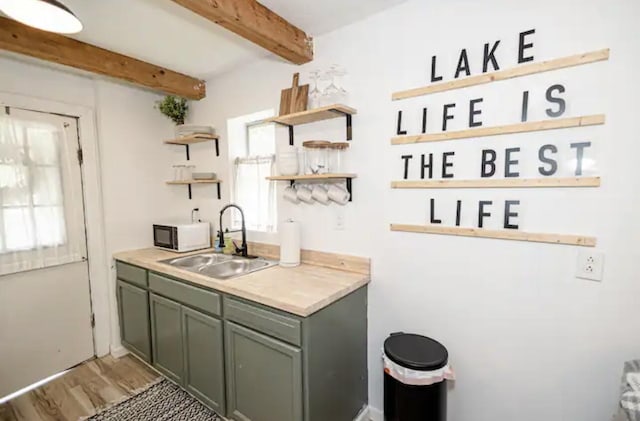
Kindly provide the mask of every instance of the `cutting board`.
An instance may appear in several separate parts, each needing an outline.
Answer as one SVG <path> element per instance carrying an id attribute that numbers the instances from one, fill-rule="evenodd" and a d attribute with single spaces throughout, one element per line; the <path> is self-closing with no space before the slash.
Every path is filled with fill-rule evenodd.
<path id="1" fill-rule="evenodd" d="M 293 78 L 292 87 L 287 89 L 282 90 L 281 95 L 279 116 L 280 116 L 307 110 L 307 105 L 309 89 L 309 84 L 299 86 L 299 73 L 294 73 Z"/>

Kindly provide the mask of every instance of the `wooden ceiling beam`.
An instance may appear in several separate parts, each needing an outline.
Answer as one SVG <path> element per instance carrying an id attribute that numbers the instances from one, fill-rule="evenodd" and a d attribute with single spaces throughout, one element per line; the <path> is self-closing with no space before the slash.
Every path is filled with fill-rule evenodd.
<path id="1" fill-rule="evenodd" d="M 306 33 L 255 0 L 172 0 L 176 3 L 250 41 L 283 58 L 295 64 L 303 64 L 313 60 L 313 40 Z"/>
<path id="2" fill-rule="evenodd" d="M 177 72 L 60 35 L 32 28 L 10 19 L 0 17 L 0 48 L 9 51 L 76 68 L 86 71 L 119 79 L 154 90 L 169 94 L 197 100 L 206 97 L 206 87 L 204 81 Z"/>

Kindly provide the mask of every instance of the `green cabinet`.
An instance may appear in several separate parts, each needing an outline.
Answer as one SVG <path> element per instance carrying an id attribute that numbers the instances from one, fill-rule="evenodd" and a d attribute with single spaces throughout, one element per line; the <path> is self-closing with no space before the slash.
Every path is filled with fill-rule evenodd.
<path id="1" fill-rule="evenodd" d="M 182 385 L 184 360 L 183 355 L 183 343 L 181 305 L 173 301 L 151 293 L 150 298 L 151 333 L 152 343 L 153 366 L 172 380 Z"/>
<path id="2" fill-rule="evenodd" d="M 117 262 L 117 294 L 122 342 L 125 347 L 177 383 L 206 405 L 227 418 L 238 421 L 352 421 L 368 403 L 367 375 L 367 287 L 362 287 L 307 317 L 302 317 L 251 301 L 215 291 L 175 278 L 122 262 Z"/>
<path id="3" fill-rule="evenodd" d="M 182 313 L 183 346 L 184 360 L 184 387 L 195 396 L 220 414 L 225 414 L 225 388 L 223 339 L 223 326 L 220 320 L 183 306 Z"/>
<path id="4" fill-rule="evenodd" d="M 149 315 L 149 299 L 147 291 L 118 279 L 116 285 L 116 293 L 118 305 L 118 312 L 120 323 L 120 329 L 121 341 L 126 348 L 146 362 L 151 362 L 150 328 Z"/>
<path id="5" fill-rule="evenodd" d="M 225 411 L 224 369 L 223 350 L 223 330 L 221 321 L 210 316 L 152 292 L 150 296 L 150 308 L 153 366 L 172 380 L 181 385 L 211 408 L 221 413 Z"/>
<path id="6" fill-rule="evenodd" d="M 225 335 L 228 409 L 227 415 L 238 421 L 299 421 L 303 419 L 302 402 L 302 368 L 301 349 L 289 345 L 283 342 L 225 320 Z"/>

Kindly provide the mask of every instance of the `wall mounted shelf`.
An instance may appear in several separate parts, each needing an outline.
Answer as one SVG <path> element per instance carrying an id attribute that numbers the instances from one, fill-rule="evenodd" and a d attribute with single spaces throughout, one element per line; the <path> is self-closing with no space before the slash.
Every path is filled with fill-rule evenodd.
<path id="1" fill-rule="evenodd" d="M 197 135 L 192 135 L 164 141 L 165 144 L 177 145 L 186 146 L 186 159 L 190 161 L 189 145 L 196 143 L 206 142 L 211 141 L 215 141 L 216 156 L 219 156 L 219 137 L 215 135 L 199 134 L 195 134 Z"/>
<path id="2" fill-rule="evenodd" d="M 188 185 L 188 195 L 190 200 L 192 198 L 192 194 L 191 185 L 194 184 L 217 184 L 217 193 L 218 199 L 221 199 L 221 188 L 220 186 L 221 180 L 195 180 L 190 180 L 167 181 L 166 184 L 171 185 Z"/>
<path id="3" fill-rule="evenodd" d="M 289 127 L 289 141 L 290 145 L 294 145 L 294 126 L 302 125 L 341 117 L 345 117 L 346 121 L 346 140 L 352 140 L 352 115 L 358 113 L 356 109 L 340 104 L 336 104 L 327 106 L 305 111 L 269 118 L 264 122 L 272 122 Z"/>
<path id="4" fill-rule="evenodd" d="M 274 176 L 266 177 L 267 180 L 280 181 L 289 181 L 291 186 L 297 181 L 320 181 L 339 180 L 344 179 L 346 182 L 346 187 L 348 192 L 350 196 L 348 201 L 352 201 L 352 179 L 357 178 L 357 174 L 349 173 L 331 173 L 327 174 L 303 175 L 279 176 Z"/>

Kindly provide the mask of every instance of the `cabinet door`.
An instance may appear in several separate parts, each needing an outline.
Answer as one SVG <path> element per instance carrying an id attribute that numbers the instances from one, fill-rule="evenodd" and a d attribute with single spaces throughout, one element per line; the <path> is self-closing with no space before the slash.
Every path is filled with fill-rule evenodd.
<path id="1" fill-rule="evenodd" d="M 116 289 L 118 304 L 118 310 L 120 326 L 121 342 L 127 349 L 147 362 L 151 362 L 150 332 L 149 317 L 149 297 L 147 291 L 117 279 Z"/>
<path id="2" fill-rule="evenodd" d="M 186 389 L 218 413 L 224 414 L 225 409 L 223 338 L 223 326 L 221 321 L 189 308 L 182 306 L 182 318 L 184 361 L 184 384 Z"/>
<path id="3" fill-rule="evenodd" d="M 183 351 L 182 332 L 181 305 L 175 302 L 151 293 L 150 296 L 151 331 L 153 358 L 153 366 L 178 384 L 182 384 L 183 374 Z"/>
<path id="4" fill-rule="evenodd" d="M 227 377 L 228 416 L 238 421 L 299 421 L 303 419 L 302 404 L 301 350 L 269 337 L 225 320 L 226 370 Z"/>

